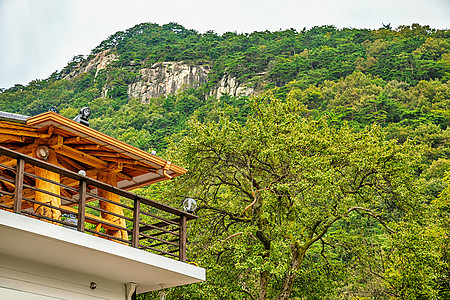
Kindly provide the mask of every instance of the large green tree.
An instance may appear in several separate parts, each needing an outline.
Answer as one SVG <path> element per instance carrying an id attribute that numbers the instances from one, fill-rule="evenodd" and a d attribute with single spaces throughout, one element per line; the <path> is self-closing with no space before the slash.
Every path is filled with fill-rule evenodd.
<path id="1" fill-rule="evenodd" d="M 320 244 L 326 252 L 330 234 L 350 218 L 355 222 L 367 225 L 366 216 L 373 221 L 371 226 L 386 236 L 395 233 L 393 226 L 421 206 L 415 185 L 415 154 L 413 145 L 408 142 L 400 144 L 393 140 L 387 141 L 381 129 L 375 125 L 360 131 L 355 131 L 345 125 L 337 129 L 329 126 L 325 118 L 317 120 L 308 117 L 308 112 L 303 105 L 289 96 L 285 101 L 280 101 L 269 95 L 262 95 L 251 102 L 252 113 L 243 125 L 223 115 L 218 122 L 202 123 L 193 119 L 190 123 L 190 132 L 182 141 L 171 146 L 170 153 L 173 159 L 190 170 L 178 181 L 176 193 L 181 197 L 194 197 L 199 203 L 198 213 L 201 217 L 191 229 L 190 241 L 191 253 L 207 253 L 201 264 L 209 269 L 209 282 L 199 289 L 208 292 L 207 297 L 220 298 L 281 299 L 288 299 L 294 293 L 302 296 L 302 291 L 295 291 L 295 283 L 298 276 L 307 266 L 308 257 Z M 202 260 L 201 256 L 192 259 Z"/>

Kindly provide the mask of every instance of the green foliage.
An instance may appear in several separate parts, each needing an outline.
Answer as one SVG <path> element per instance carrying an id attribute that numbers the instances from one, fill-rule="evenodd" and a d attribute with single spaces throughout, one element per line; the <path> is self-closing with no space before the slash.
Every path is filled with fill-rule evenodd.
<path id="1" fill-rule="evenodd" d="M 177 195 L 191 196 L 198 199 L 200 220 L 195 224 L 193 242 L 200 264 L 210 266 L 208 276 L 219 279 L 227 278 L 228 284 L 224 286 L 213 279 L 207 283 L 211 292 L 219 295 L 224 292 L 237 298 L 245 297 L 287 299 L 293 294 L 302 297 L 314 295 L 315 291 L 298 289 L 306 278 L 297 275 L 315 273 L 305 265 L 310 259 L 315 266 L 329 262 L 318 255 L 314 245 L 321 242 L 325 245 L 322 251 L 329 252 L 333 241 L 329 240 L 328 234 L 338 222 L 355 215 L 369 216 L 385 225 L 384 220 L 398 222 L 421 207 L 415 192 L 413 147 L 408 142 L 400 146 L 393 140 L 387 143 L 380 128 L 375 126 L 359 131 L 355 131 L 346 126 L 336 129 L 329 127 L 325 119 L 314 120 L 306 117 L 307 111 L 300 103 L 292 99 L 283 102 L 271 97 L 258 97 L 252 103 L 252 113 L 244 125 L 223 116 L 218 122 L 201 123 L 195 120 L 190 121 L 190 134 L 177 144 L 172 145 L 170 155 L 173 160 L 187 167 L 191 171 L 178 181 L 174 188 Z M 362 235 L 356 231 L 351 237 L 356 240 Z M 331 272 L 338 272 L 335 266 Z M 295 281 L 299 285 L 294 289 Z"/>
<path id="2" fill-rule="evenodd" d="M 445 232 L 439 225 L 430 223 L 426 226 L 412 222 L 407 223 L 400 223 L 396 229 L 397 233 L 392 241 L 392 250 L 386 258 L 388 261 L 388 267 L 385 271 L 385 278 L 388 292 L 398 298 L 403 299 L 438 299 L 439 293 L 441 289 L 440 282 L 445 279 L 445 273 L 448 265 L 443 256 L 443 252 L 448 244 L 445 237 Z M 447 299 L 443 297 L 440 299 Z"/>
<path id="3" fill-rule="evenodd" d="M 91 55 L 87 57 L 81 55 L 75 56 L 61 72 L 57 72 L 46 80 L 32 82 L 27 86 L 18 86 L 8 89 L 0 94 L 0 105 L 3 110 L 34 114 L 44 109 L 38 99 L 49 101 L 53 97 L 57 98 L 50 104 L 60 106 L 66 103 L 88 102 L 100 97 L 101 89 L 108 89 L 108 97 L 113 99 L 112 105 L 115 110 L 127 102 L 127 85 L 139 79 L 138 70 L 150 66 L 156 62 L 175 61 L 208 62 L 212 67 L 206 88 L 210 89 L 225 76 L 235 77 L 240 83 L 253 82 L 256 86 L 273 84 L 280 87 L 294 80 L 298 81 L 302 88 L 323 83 L 327 81 L 336 81 L 359 70 L 365 75 L 378 76 L 387 82 L 395 80 L 416 86 L 422 79 L 427 81 L 439 79 L 446 82 L 450 75 L 450 38 L 447 30 L 436 30 L 416 24 L 400 27 L 395 30 L 388 28 L 377 30 L 355 29 L 338 29 L 332 26 L 314 27 L 310 30 L 298 32 L 293 29 L 274 32 L 254 32 L 250 34 L 240 34 L 228 32 L 220 36 L 210 31 L 203 34 L 187 29 L 177 23 L 170 23 L 162 26 L 151 23 L 143 23 L 122 32 L 115 33 L 93 50 Z M 115 53 L 117 57 L 102 74 L 90 73 L 63 84 L 61 79 L 76 73 L 77 68 L 84 66 L 98 54 L 104 51 Z M 60 93 L 70 91 L 66 96 Z M 85 91 L 84 95 L 77 95 Z"/>
<path id="4" fill-rule="evenodd" d="M 91 122 L 91 126 L 96 129 L 144 150 L 153 149 L 160 151 L 166 148 L 167 143 L 165 139 L 167 137 L 184 130 L 187 118 L 195 112 L 193 111 L 202 105 L 204 105 L 202 95 L 195 90 L 191 89 L 177 94 L 159 98 L 149 104 L 143 104 L 134 99 L 126 100 L 124 105 L 120 106 L 115 110 L 111 103 L 111 99 L 105 99 L 99 98 L 92 102 L 91 108 L 95 113 L 102 109 L 104 113 L 95 118 Z"/>
<path id="5" fill-rule="evenodd" d="M 168 290 L 169 297 L 187 299 L 234 299 L 281 298 L 289 294 L 293 299 L 449 299 L 448 275 L 449 185 L 445 175 L 449 171 L 450 32 L 414 24 L 393 29 L 388 24 L 377 30 L 338 28 L 331 26 L 322 26 L 300 31 L 292 29 L 241 34 L 230 32 L 219 35 L 211 31 L 202 34 L 175 23 L 163 24 L 144 23 L 112 35 L 93 50 L 89 56 L 77 55 L 60 71 L 43 80 L 37 80 L 0 91 L 0 110 L 28 115 L 36 115 L 55 105 L 65 117 L 74 118 L 81 107 L 88 106 L 92 109 L 91 127 L 144 150 L 156 149 L 159 155 L 168 155 L 191 171 L 182 179 L 142 189 L 138 192 L 176 207 L 184 196 L 194 196 L 199 200 L 201 218 L 190 225 L 188 254 L 191 261 L 207 269 L 208 282 Z M 141 80 L 140 70 L 166 60 L 209 65 L 208 83 L 196 88 L 186 87 L 174 94 L 151 99 L 145 105 L 128 95 L 129 86 Z M 261 96 L 255 99 L 224 94 L 215 99 L 210 93 L 222 79 L 229 77 L 256 90 Z M 94 60 L 107 53 L 116 57 L 106 68 L 96 71 Z M 154 293 L 140 298 L 153 300 Z M 165 153 L 169 142 L 172 150 Z"/>

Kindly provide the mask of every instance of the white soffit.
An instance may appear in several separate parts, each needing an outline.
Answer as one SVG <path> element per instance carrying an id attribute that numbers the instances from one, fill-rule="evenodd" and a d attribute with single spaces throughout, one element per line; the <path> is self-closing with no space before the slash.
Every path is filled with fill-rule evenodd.
<path id="1" fill-rule="evenodd" d="M 204 281 L 206 276 L 205 269 L 189 264 L 134 248 L 101 238 L 10 212 L 0 209 L 0 254 L 12 256 L 82 273 L 90 274 L 123 283 L 134 282 L 138 283 L 138 293 L 161 289 L 162 285 L 165 288 Z"/>

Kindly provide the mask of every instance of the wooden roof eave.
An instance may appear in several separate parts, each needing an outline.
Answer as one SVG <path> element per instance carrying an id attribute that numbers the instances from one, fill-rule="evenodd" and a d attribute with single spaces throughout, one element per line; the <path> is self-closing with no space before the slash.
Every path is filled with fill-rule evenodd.
<path id="1" fill-rule="evenodd" d="M 170 176 L 175 177 L 183 174 L 187 172 L 187 170 L 158 157 L 113 138 L 84 125 L 53 112 L 47 112 L 42 114 L 27 118 L 27 125 L 36 128 L 40 128 L 52 125 L 70 132 L 76 135 L 90 140 L 95 143 L 109 147 L 114 150 L 127 155 L 139 161 L 147 162 L 152 165 L 155 165 L 162 169 L 170 171 Z"/>

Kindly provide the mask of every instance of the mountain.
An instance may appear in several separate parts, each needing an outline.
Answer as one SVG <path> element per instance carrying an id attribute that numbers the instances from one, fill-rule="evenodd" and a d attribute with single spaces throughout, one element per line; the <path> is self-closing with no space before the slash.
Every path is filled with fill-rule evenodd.
<path id="1" fill-rule="evenodd" d="M 54 73 L 46 80 L 35 80 L 24 86 L 18 85 L 0 92 L 0 110 L 25 115 L 38 115 L 54 105 L 65 117 L 74 118 L 82 107 L 89 106 L 92 111 L 90 125 L 95 129 L 145 150 L 156 150 L 165 156 L 169 140 L 177 142 L 187 134 L 189 120 L 197 120 L 211 127 L 225 115 L 230 129 L 243 127 L 250 116 L 255 124 L 255 106 L 251 98 L 258 94 L 262 102 L 276 99 L 275 104 L 298 103 L 308 120 L 321 120 L 329 130 L 353 130 L 367 140 L 372 124 L 378 125 L 388 141 L 379 140 L 380 145 L 402 145 L 413 140 L 420 158 L 418 167 L 411 171 L 420 183 L 420 196 L 433 218 L 426 220 L 415 219 L 397 230 L 402 234 L 395 245 L 387 243 L 388 237 L 367 218 L 367 239 L 371 242 L 381 240 L 380 249 L 373 248 L 374 254 L 364 253 L 365 260 L 384 252 L 387 266 L 381 273 L 392 277 L 373 276 L 372 264 L 361 261 L 362 269 L 354 267 L 358 256 L 335 243 L 324 255 L 323 250 L 330 246 L 324 241 L 314 252 L 295 286 L 294 294 L 301 298 L 316 296 L 320 299 L 340 298 L 388 299 L 416 299 L 414 292 L 407 294 L 409 286 L 417 287 L 417 291 L 427 288 L 425 296 L 448 290 L 448 243 L 440 251 L 434 248 L 443 235 L 448 237 L 449 188 L 447 176 L 450 166 L 450 31 L 414 24 L 393 29 L 388 25 L 376 30 L 322 26 L 300 31 L 292 29 L 273 32 L 266 31 L 241 34 L 230 32 L 219 35 L 211 31 L 202 34 L 175 23 L 162 25 L 145 23 L 112 35 L 86 56 L 78 55 L 62 70 Z M 219 275 L 200 289 L 173 291 L 174 295 L 198 295 L 199 299 L 209 298 L 208 290 L 220 296 L 224 290 L 233 292 L 234 300 L 253 295 L 241 282 L 259 282 L 248 274 L 244 267 L 248 262 L 242 257 L 242 274 L 225 280 Z M 200 248 L 211 242 L 209 235 L 194 235 L 192 241 L 195 254 L 220 272 L 219 258 L 225 249 L 211 247 L 212 254 Z M 171 188 L 159 186 L 145 192 L 163 201 L 163 193 Z M 333 233 L 361 230 L 351 220 Z M 222 237 L 222 241 L 245 236 L 240 232 Z M 399 294 L 382 294 L 381 290 L 393 291 L 406 286 Z M 388 207 L 383 212 L 395 216 L 396 207 Z M 350 247 L 359 248 L 358 240 L 348 240 Z M 259 238 L 256 232 L 245 237 L 251 241 Z M 227 265 L 224 272 L 236 271 L 236 266 Z M 233 199 L 238 195 L 223 193 L 224 199 Z M 393 286 L 385 287 L 381 282 L 387 278 Z M 433 275 L 416 275 L 416 270 Z M 232 218 L 241 219 L 241 215 L 231 214 Z M 411 255 L 404 260 L 405 256 L 395 256 L 401 253 Z M 402 244 L 411 239 L 413 246 Z M 291 133 L 280 130 L 286 138 Z M 215 217 L 222 209 L 209 214 Z M 435 267 L 429 265 L 434 261 L 440 262 Z M 273 116 L 284 117 L 275 110 Z M 357 153 L 353 153 L 353 159 L 359 160 Z M 192 227 L 193 231 L 200 232 L 200 228 Z M 353 219 L 366 220 L 358 215 Z M 228 286 L 228 280 L 237 282 Z M 448 293 L 438 299 L 447 299 Z M 287 186 L 279 186 L 282 192 Z M 226 204 L 233 208 L 233 202 Z"/>
<path id="2" fill-rule="evenodd" d="M 375 120 L 390 123 L 426 118 L 444 128 L 448 123 L 448 116 L 444 111 L 448 104 L 448 81 L 450 77 L 450 31 L 434 29 L 416 24 L 393 29 L 388 26 L 375 30 L 346 28 L 341 29 L 331 26 L 316 27 L 298 32 L 292 29 L 274 32 L 267 31 L 244 34 L 229 32 L 219 35 L 211 31 L 202 34 L 175 23 L 163 25 L 144 23 L 114 34 L 104 41 L 87 56 L 78 55 L 62 70 L 43 80 L 34 80 L 26 86 L 18 85 L 0 92 L 0 110 L 28 115 L 40 114 L 53 105 L 65 116 L 74 117 L 82 106 L 90 106 L 93 112 L 93 127 L 145 149 L 152 148 L 162 151 L 166 144 L 163 138 L 183 130 L 185 121 L 195 112 L 205 117 L 214 105 L 228 104 L 237 107 L 242 106 L 246 98 L 265 91 L 272 91 L 282 98 L 291 93 L 300 93 L 309 108 L 332 114 L 335 118 L 364 124 Z M 142 111 L 141 117 L 132 120 L 127 117 L 129 109 Z"/>

